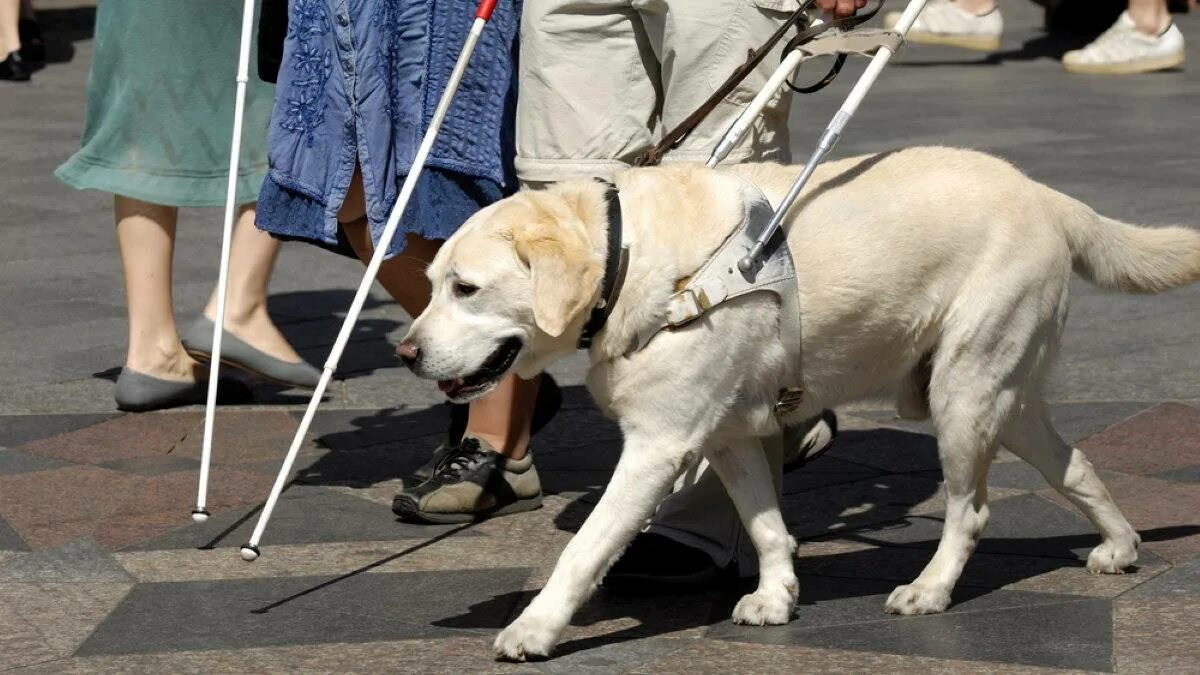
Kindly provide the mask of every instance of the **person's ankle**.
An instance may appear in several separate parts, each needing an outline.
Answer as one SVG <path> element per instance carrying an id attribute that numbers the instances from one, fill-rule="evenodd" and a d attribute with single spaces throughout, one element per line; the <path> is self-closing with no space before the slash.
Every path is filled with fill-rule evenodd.
<path id="1" fill-rule="evenodd" d="M 1128 13 L 1137 31 L 1156 38 L 1171 25 L 1171 16 L 1164 6 L 1155 6 L 1145 9 L 1129 9 Z"/>
<path id="2" fill-rule="evenodd" d="M 961 9 L 975 15 L 980 16 L 988 14 L 996 9 L 996 4 L 995 0 L 955 0 L 955 4 Z"/>
<path id="3" fill-rule="evenodd" d="M 519 460 L 525 457 L 529 443 L 529 435 L 509 435 L 484 431 L 476 431 L 469 427 L 463 437 L 475 437 L 485 442 L 498 453 L 511 459 Z"/>
<path id="4" fill-rule="evenodd" d="M 199 375 L 199 365 L 184 349 L 181 343 L 176 341 L 175 345 L 158 345 L 131 349 L 127 355 L 125 367 L 134 371 L 159 378 L 181 380 L 196 380 Z"/>

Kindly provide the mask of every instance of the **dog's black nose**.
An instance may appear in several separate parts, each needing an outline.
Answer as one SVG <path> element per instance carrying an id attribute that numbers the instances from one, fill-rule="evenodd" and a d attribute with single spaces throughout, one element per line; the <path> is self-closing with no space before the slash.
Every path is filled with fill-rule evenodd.
<path id="1" fill-rule="evenodd" d="M 403 342 L 397 346 L 396 353 L 404 364 L 410 368 L 414 366 L 419 359 L 420 355 L 420 350 L 416 345 L 410 342 Z"/>

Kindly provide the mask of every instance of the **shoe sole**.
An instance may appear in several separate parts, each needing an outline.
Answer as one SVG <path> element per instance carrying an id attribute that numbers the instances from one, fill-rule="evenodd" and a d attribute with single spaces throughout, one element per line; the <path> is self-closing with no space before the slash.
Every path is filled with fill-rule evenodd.
<path id="1" fill-rule="evenodd" d="M 905 42 L 956 47 L 976 51 L 985 51 L 989 52 L 998 50 L 1001 45 L 1001 38 L 997 36 L 959 36 L 919 31 L 910 31 L 905 37 Z"/>
<path id="2" fill-rule="evenodd" d="M 315 390 L 315 386 L 284 381 L 261 372 L 255 369 L 238 362 L 222 358 L 220 361 L 222 366 L 228 366 L 257 376 L 270 382 L 292 388 L 307 390 L 311 391 Z M 193 358 L 199 362 L 204 363 L 211 363 L 211 354 L 208 353 L 185 348 L 185 351 Z"/>
<path id="3" fill-rule="evenodd" d="M 408 502 L 393 503 L 393 511 L 402 521 L 423 524 L 461 524 L 477 522 L 499 516 L 531 511 L 541 508 L 543 497 L 541 493 L 535 497 L 516 501 L 494 510 L 472 513 L 450 513 L 428 512 L 409 507 Z"/>
<path id="4" fill-rule="evenodd" d="M 1185 63 L 1185 53 L 1178 53 L 1169 56 L 1146 60 L 1111 64 L 1071 64 L 1064 61 L 1063 66 L 1068 72 L 1084 74 L 1137 74 L 1153 72 L 1178 67 Z"/>

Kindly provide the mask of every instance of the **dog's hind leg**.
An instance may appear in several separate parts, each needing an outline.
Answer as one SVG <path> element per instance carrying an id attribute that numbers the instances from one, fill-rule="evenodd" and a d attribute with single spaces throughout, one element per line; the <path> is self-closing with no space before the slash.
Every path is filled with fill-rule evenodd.
<path id="1" fill-rule="evenodd" d="M 934 556 L 914 582 L 896 588 L 884 604 L 888 613 L 912 615 L 942 612 L 949 605 L 951 592 L 988 521 L 986 473 L 995 452 L 998 430 L 1011 412 L 1017 392 L 1002 387 L 1006 374 L 988 357 L 990 344 L 940 350 L 934 362 L 930 392 L 932 416 L 938 431 L 938 449 L 944 478 L 945 514 L 942 536 Z"/>
<path id="2" fill-rule="evenodd" d="M 1003 431 L 1002 438 L 1005 447 L 1038 469 L 1049 483 L 1081 511 L 1099 530 L 1103 542 L 1088 555 L 1087 568 L 1094 573 L 1120 573 L 1136 560 L 1140 537 L 1119 510 L 1084 454 L 1064 441 L 1054 429 L 1041 401 L 1027 403 Z"/>
<path id="3" fill-rule="evenodd" d="M 794 539 L 788 534 L 779 508 L 777 489 L 767 457 L 760 442 L 751 438 L 735 447 L 706 452 L 706 456 L 734 504 L 758 555 L 760 580 L 756 591 L 741 598 L 733 610 L 732 619 L 734 623 L 754 625 L 783 624 L 790 620 L 799 589 L 792 560 L 796 545 Z M 782 460 L 782 448 L 771 456 Z M 764 442 L 779 443 L 777 437 Z"/>
<path id="4" fill-rule="evenodd" d="M 509 660 L 523 660 L 529 656 L 547 656 L 579 606 L 588 599 L 609 568 L 633 538 L 645 525 L 678 476 L 700 450 L 685 441 L 660 434 L 627 431 L 627 438 L 614 474 L 600 500 L 576 535 L 568 543 L 546 585 L 517 619 L 500 633 L 493 645 L 497 656 Z"/>

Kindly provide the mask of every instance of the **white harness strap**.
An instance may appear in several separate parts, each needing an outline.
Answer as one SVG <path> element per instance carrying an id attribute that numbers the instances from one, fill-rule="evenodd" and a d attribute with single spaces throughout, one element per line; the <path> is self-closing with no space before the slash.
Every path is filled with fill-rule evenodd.
<path id="1" fill-rule="evenodd" d="M 738 261 L 745 256 L 773 215 L 774 208 L 760 190 L 748 181 L 739 178 L 743 183 L 741 194 L 744 212 L 741 224 L 671 299 L 661 324 L 638 336 L 629 352 L 641 350 L 659 332 L 683 327 L 702 316 L 708 311 L 726 301 L 752 293 L 766 291 L 774 293 L 780 301 L 780 340 L 786 335 L 798 340 L 800 329 L 799 295 L 794 264 L 786 242 L 786 234 L 781 227 L 768 243 L 757 267 L 744 274 L 738 267 Z M 799 389 L 786 389 L 782 393 L 777 410 L 782 414 L 799 404 Z M 794 383 L 799 386 L 801 370 L 797 364 Z"/>

